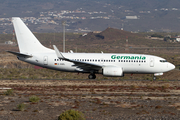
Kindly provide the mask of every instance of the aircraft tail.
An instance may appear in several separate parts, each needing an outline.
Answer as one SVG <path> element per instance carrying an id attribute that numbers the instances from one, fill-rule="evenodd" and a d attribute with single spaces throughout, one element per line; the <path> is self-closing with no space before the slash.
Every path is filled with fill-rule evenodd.
<path id="1" fill-rule="evenodd" d="M 29 55 L 33 53 L 38 53 L 51 51 L 51 49 L 44 47 L 33 34 L 25 24 L 19 17 L 13 17 L 12 20 L 15 31 L 16 36 L 19 48 L 20 53 L 29 54 Z"/>

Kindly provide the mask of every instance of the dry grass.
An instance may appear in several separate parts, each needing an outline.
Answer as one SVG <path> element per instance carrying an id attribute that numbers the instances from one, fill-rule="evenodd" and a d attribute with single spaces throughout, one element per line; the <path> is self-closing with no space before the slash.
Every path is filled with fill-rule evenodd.
<path id="1" fill-rule="evenodd" d="M 179 97 L 178 99 L 179 92 L 176 91 L 179 89 L 180 82 L 176 81 L 138 81 L 116 81 L 108 80 L 104 81 L 90 80 L 1 80 L 1 83 L 0 87 L 11 87 L 17 95 L 11 96 L 7 96 L 1 95 L 0 105 L 4 109 L 0 109 L 0 113 L 5 116 L 7 115 L 10 116 L 17 113 L 17 111 L 11 111 L 13 107 L 17 106 L 20 103 L 24 103 L 28 106 L 24 112 L 18 112 L 19 116 L 16 118 L 26 119 L 25 118 L 37 119 L 41 118 L 42 119 L 51 119 L 49 116 L 53 117 L 53 119 L 57 119 L 57 115 L 65 111 L 73 108 L 84 113 L 87 118 L 92 117 L 95 119 L 102 119 L 101 116 L 104 116 L 108 119 L 112 119 L 112 115 L 114 117 L 122 116 L 125 118 L 130 118 L 128 117 L 133 116 L 139 117 L 143 115 L 149 115 L 152 119 L 153 115 L 157 116 L 168 115 L 178 115 L 179 109 Z M 28 98 L 33 95 L 39 96 L 42 99 L 37 103 L 32 103 L 28 101 Z M 165 86 L 166 91 L 162 90 L 162 86 Z M 0 90 L 0 93 L 3 93 L 3 90 Z"/>

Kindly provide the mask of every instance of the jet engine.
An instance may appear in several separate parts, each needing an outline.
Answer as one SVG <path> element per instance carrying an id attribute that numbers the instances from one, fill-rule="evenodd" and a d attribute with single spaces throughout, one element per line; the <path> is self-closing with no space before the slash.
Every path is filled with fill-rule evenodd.
<path id="1" fill-rule="evenodd" d="M 103 75 L 106 76 L 111 76 L 120 77 L 124 76 L 123 71 L 124 70 L 120 67 L 104 67 L 103 70 Z"/>

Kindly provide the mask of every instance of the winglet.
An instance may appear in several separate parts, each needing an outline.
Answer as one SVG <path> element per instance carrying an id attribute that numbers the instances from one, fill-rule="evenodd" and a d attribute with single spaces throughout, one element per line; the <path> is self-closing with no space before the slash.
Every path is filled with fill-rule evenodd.
<path id="1" fill-rule="evenodd" d="M 65 58 L 55 45 L 53 45 L 55 51 L 58 58 L 62 59 L 66 59 Z"/>

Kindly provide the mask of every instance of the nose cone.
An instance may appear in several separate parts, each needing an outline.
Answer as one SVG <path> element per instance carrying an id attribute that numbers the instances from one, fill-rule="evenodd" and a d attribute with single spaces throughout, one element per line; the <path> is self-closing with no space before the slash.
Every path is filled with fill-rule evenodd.
<path id="1" fill-rule="evenodd" d="M 175 69 L 175 65 L 174 65 L 171 63 L 168 64 L 168 69 L 171 70 Z"/>

